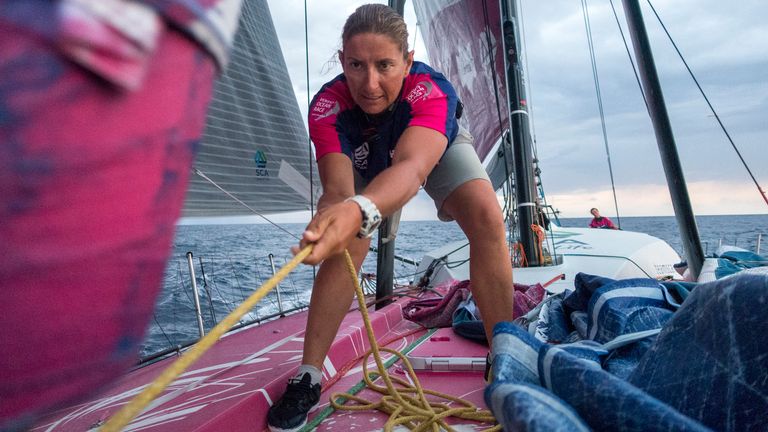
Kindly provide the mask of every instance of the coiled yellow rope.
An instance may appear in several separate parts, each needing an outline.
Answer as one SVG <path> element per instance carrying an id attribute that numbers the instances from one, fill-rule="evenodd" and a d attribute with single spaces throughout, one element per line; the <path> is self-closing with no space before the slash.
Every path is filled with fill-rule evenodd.
<path id="1" fill-rule="evenodd" d="M 123 429 L 127 424 L 153 401 L 167 386 L 205 353 L 211 347 L 234 325 L 238 322 L 241 317 L 250 310 L 300 263 L 311 253 L 312 244 L 302 250 L 261 287 L 242 303 L 187 352 L 167 368 L 151 383 L 147 387 L 107 421 L 99 431 L 104 432 L 115 432 Z"/>
<path id="2" fill-rule="evenodd" d="M 384 427 L 385 432 L 392 431 L 397 425 L 402 425 L 413 431 L 438 430 L 455 431 L 444 421 L 448 416 L 488 423 L 497 423 L 490 411 L 480 409 L 472 403 L 453 396 L 434 391 L 423 389 L 409 361 L 399 352 L 386 348 L 380 349 L 400 357 L 407 370 L 413 385 L 399 378 L 389 376 L 381 359 L 380 351 L 371 326 L 361 287 L 357 279 L 357 273 L 349 253 L 345 251 L 346 264 L 356 290 L 359 306 L 370 343 L 371 349 L 363 359 L 363 368 L 364 380 L 369 388 L 384 395 L 379 402 L 372 402 L 354 395 L 343 393 L 335 393 L 331 395 L 331 404 L 335 409 L 356 411 L 376 409 L 391 415 Z M 377 364 L 378 374 L 383 380 L 386 386 L 375 385 L 369 373 L 367 368 L 368 358 L 372 353 Z M 461 406 L 451 407 L 445 402 L 433 402 L 426 399 L 426 394 L 437 396 L 449 402 L 456 402 Z M 340 398 L 354 401 L 358 404 L 350 406 L 342 405 L 336 401 Z M 491 431 L 502 430 L 498 424 L 486 430 Z M 401 386 L 396 388 L 393 381 Z"/>

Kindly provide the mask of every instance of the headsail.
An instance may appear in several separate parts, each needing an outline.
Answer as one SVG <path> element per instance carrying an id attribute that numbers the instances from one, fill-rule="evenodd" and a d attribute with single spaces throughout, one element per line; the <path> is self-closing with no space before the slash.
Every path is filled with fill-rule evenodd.
<path id="1" fill-rule="evenodd" d="M 311 208 L 308 197 L 311 160 L 307 134 L 291 83 L 266 0 L 250 0 L 244 3 L 230 65 L 215 86 L 214 97 L 209 109 L 205 132 L 194 168 L 249 207 L 239 203 L 200 175 L 192 175 L 183 216 L 217 216 L 254 214 L 248 207 L 263 214 L 305 210 Z"/>
<path id="2" fill-rule="evenodd" d="M 504 61 L 502 54 L 502 37 L 499 1 L 479 0 L 426 0 L 413 3 L 432 66 L 443 73 L 455 87 L 464 105 L 462 125 L 468 128 L 475 138 L 475 148 L 481 160 L 485 161 L 509 126 Z M 494 186 L 498 188 L 499 184 L 492 174 Z M 511 154 L 508 161 L 511 165 Z M 507 180 L 507 176 L 499 181 Z"/>

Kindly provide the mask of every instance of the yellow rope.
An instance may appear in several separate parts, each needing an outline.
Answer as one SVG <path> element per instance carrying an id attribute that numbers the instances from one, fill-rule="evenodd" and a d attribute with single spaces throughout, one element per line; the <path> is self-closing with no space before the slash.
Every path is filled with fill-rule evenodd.
<path id="1" fill-rule="evenodd" d="M 140 393 L 106 422 L 100 430 L 102 432 L 115 432 L 121 430 L 148 405 L 175 379 L 217 342 L 220 337 L 236 324 L 243 315 L 249 311 L 302 261 L 311 253 L 312 244 L 302 250 L 289 262 L 247 299 L 241 304 L 188 351 L 166 369 Z"/>
<path id="2" fill-rule="evenodd" d="M 382 350 L 397 356 L 402 360 L 414 385 L 396 377 L 390 377 L 383 364 L 380 353 L 370 322 L 361 287 L 357 279 L 357 273 L 349 253 L 345 251 L 346 262 L 355 287 L 361 312 L 372 349 L 366 354 L 363 360 L 364 379 L 369 388 L 384 395 L 380 401 L 375 403 L 353 395 L 336 393 L 331 396 L 331 403 L 336 409 L 351 410 L 365 410 L 376 409 L 391 415 L 384 428 L 386 432 L 392 431 L 395 426 L 403 425 L 414 431 L 438 430 L 454 431 L 443 419 L 451 416 L 474 421 L 490 423 L 496 420 L 488 410 L 482 410 L 470 402 L 439 392 L 422 389 L 417 377 L 406 357 L 394 350 L 382 347 Z M 121 430 L 156 398 L 167 386 L 205 353 L 211 347 L 246 313 L 250 310 L 311 252 L 313 245 L 309 245 L 300 252 L 276 274 L 271 278 L 215 327 L 193 347 L 167 368 L 151 383 L 103 425 L 100 432 L 115 432 Z M 371 376 L 377 377 L 375 373 L 369 373 L 367 367 L 368 357 L 373 354 L 378 370 L 378 374 L 384 381 L 387 387 L 379 386 L 373 383 Z M 448 403 L 429 401 L 426 396 L 428 394 L 462 405 L 451 408 Z M 348 406 L 340 405 L 335 401 L 340 397 L 355 401 L 358 405 Z M 499 424 L 485 431 L 497 431 L 501 429 Z M 398 383 L 401 387 L 395 387 L 394 383 Z"/>
<path id="3" fill-rule="evenodd" d="M 496 423 L 495 419 L 490 411 L 480 409 L 472 403 L 456 397 L 438 392 L 423 389 L 409 361 L 399 352 L 386 348 L 380 349 L 398 356 L 406 367 L 413 384 L 399 378 L 389 376 L 381 359 L 380 351 L 371 326 L 361 287 L 357 279 L 357 273 L 349 252 L 345 250 L 346 264 L 356 290 L 359 306 L 372 349 L 363 358 L 363 377 L 368 387 L 384 395 L 379 402 L 372 402 L 354 395 L 343 393 L 335 393 L 331 395 L 331 404 L 335 409 L 355 411 L 377 409 L 390 415 L 384 427 L 385 432 L 392 431 L 397 425 L 402 425 L 413 431 L 425 431 L 430 429 L 436 432 L 440 430 L 454 431 L 443 419 L 450 417 L 454 417 L 481 422 Z M 372 353 L 378 369 L 378 374 L 369 373 L 367 368 L 368 358 Z M 426 393 L 460 405 L 456 407 L 450 407 L 447 403 L 427 400 Z M 340 398 L 356 401 L 357 405 L 346 406 L 336 402 Z M 386 386 L 379 386 L 372 382 L 377 376 L 382 378 Z M 502 430 L 498 424 L 486 430 L 491 431 Z M 401 386 L 396 388 L 393 381 Z"/>

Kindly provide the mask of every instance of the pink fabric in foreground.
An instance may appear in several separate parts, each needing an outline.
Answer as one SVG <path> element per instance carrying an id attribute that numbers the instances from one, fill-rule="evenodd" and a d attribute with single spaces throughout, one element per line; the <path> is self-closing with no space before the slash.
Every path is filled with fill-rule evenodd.
<path id="1" fill-rule="evenodd" d="M 2 114 L 0 124 L 0 280 L 3 284 L 3 312 L 0 316 L 0 429 L 23 430 L 40 414 L 75 401 L 109 384 L 138 359 L 138 350 L 154 308 L 186 188 L 195 149 L 199 144 L 215 71 L 213 61 L 182 33 L 170 30 L 162 33 L 142 87 L 132 92 L 117 88 L 68 60 L 44 40 L 24 32 L 0 20 L 0 32 L 12 36 L 0 38 L 0 73 Z"/>
<path id="2" fill-rule="evenodd" d="M 428 297 L 414 300 L 406 304 L 403 311 L 404 317 L 427 328 L 444 327 L 451 327 L 453 314 L 461 302 L 467 299 L 471 290 L 470 280 L 459 281 L 452 280 L 434 288 L 436 293 Z M 543 299 L 546 292 L 545 288 L 539 283 L 532 285 L 514 283 L 514 295 L 513 318 L 524 315 L 537 306 Z"/>

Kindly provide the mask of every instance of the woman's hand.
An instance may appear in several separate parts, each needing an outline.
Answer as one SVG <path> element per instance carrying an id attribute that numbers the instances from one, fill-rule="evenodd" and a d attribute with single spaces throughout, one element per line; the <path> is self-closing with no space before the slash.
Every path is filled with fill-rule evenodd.
<path id="1" fill-rule="evenodd" d="M 314 244 L 313 252 L 302 262 L 315 265 L 331 256 L 342 252 L 355 237 L 362 224 L 362 215 L 358 203 L 342 200 L 355 194 L 352 161 L 343 153 L 329 153 L 317 161 L 324 192 L 318 203 L 320 210 L 306 228 L 298 247 L 292 247 L 292 252 L 296 254 L 310 243 Z M 391 214 L 403 207 L 417 192 L 444 152 L 447 145 L 447 138 L 443 134 L 428 128 L 417 126 L 412 126 L 407 128 L 399 139 L 395 149 L 392 166 L 379 173 L 363 191 L 364 195 L 376 204 L 383 217 Z"/>
<path id="2" fill-rule="evenodd" d="M 357 203 L 350 201 L 344 201 L 329 206 L 318 212 L 306 228 L 302 236 L 299 246 L 292 247 L 292 254 L 296 254 L 310 243 L 314 244 L 312 252 L 302 263 L 312 265 L 318 264 L 329 257 L 344 251 L 349 243 L 355 239 L 362 223 L 362 214 Z"/>

